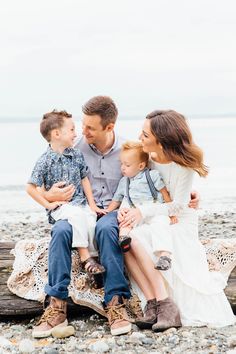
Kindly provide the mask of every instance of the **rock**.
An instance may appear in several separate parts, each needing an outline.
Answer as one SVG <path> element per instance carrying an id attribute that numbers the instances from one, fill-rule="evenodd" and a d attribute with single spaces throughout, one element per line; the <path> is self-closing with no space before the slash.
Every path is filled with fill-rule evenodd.
<path id="1" fill-rule="evenodd" d="M 130 336 L 131 339 L 141 339 L 146 338 L 146 335 L 144 333 L 140 332 L 133 332 Z"/>
<path id="2" fill-rule="evenodd" d="M 102 331 L 95 331 L 91 333 L 91 337 L 96 338 L 101 338 L 103 335 L 104 334 L 100 332 Z"/>
<path id="3" fill-rule="evenodd" d="M 1 336 L 0 337 L 0 347 L 5 348 L 9 347 L 13 347 L 12 343 L 7 339 L 5 337 Z"/>
<path id="4" fill-rule="evenodd" d="M 89 349 L 97 353 L 98 352 L 102 353 L 110 351 L 109 350 L 109 346 L 103 341 L 97 341 L 89 345 Z"/>
<path id="5" fill-rule="evenodd" d="M 168 342 L 171 344 L 176 345 L 178 344 L 180 340 L 178 336 L 176 335 L 174 335 L 168 338 Z"/>
<path id="6" fill-rule="evenodd" d="M 20 353 L 32 353 L 35 349 L 33 341 L 32 341 L 29 339 L 24 339 L 20 341 L 19 345 L 19 349 Z"/>
<path id="7" fill-rule="evenodd" d="M 151 345 L 155 343 L 155 340 L 151 338 L 147 337 L 146 338 L 142 338 L 142 340 L 141 338 L 142 344 L 147 345 Z"/>
<path id="8" fill-rule="evenodd" d="M 185 331 L 181 332 L 181 335 L 186 338 L 189 338 L 193 336 L 193 334 L 189 331 Z"/>
<path id="9" fill-rule="evenodd" d="M 48 354 L 58 354 L 59 352 L 57 349 L 53 348 L 49 348 L 43 351 L 45 352 L 43 353 Z"/>
<path id="10" fill-rule="evenodd" d="M 71 326 L 62 327 L 58 327 L 53 329 L 52 332 L 52 336 L 58 338 L 65 338 L 71 336 L 75 334 L 75 331 L 74 327 L 70 325 Z"/>
<path id="11" fill-rule="evenodd" d="M 233 336 L 229 338 L 228 337 L 227 344 L 230 348 L 232 348 L 236 347 L 236 335 Z"/>
<path id="12" fill-rule="evenodd" d="M 164 331 L 163 334 L 168 335 L 173 334 L 177 332 L 177 329 L 175 327 L 171 327 L 173 328 L 170 328 Z"/>

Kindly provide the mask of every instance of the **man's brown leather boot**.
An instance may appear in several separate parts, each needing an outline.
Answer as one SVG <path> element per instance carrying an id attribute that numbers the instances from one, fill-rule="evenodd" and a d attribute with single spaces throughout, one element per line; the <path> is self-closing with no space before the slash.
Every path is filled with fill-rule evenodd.
<path id="1" fill-rule="evenodd" d="M 64 300 L 53 297 L 51 297 L 49 306 L 46 308 L 42 316 L 34 329 L 31 335 L 35 338 L 40 338 L 49 337 L 51 334 L 53 329 L 59 327 L 64 327 L 68 325 L 67 316 L 67 302 Z"/>
<path id="2" fill-rule="evenodd" d="M 111 333 L 113 335 L 118 335 L 125 334 L 131 331 L 131 322 L 125 308 L 125 301 L 123 297 L 122 296 L 115 295 L 112 299 L 107 305 L 105 309 L 107 313 L 107 317 L 109 322 Z"/>

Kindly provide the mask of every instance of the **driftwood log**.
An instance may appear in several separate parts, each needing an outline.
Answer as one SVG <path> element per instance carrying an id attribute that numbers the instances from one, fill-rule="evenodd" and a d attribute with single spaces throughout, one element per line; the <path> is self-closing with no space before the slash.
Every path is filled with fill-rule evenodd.
<path id="1" fill-rule="evenodd" d="M 7 280 L 12 271 L 12 267 L 14 259 L 14 256 L 10 254 L 11 249 L 14 248 L 15 244 L 14 242 L 0 242 L 0 317 L 13 316 L 24 315 L 29 316 L 33 316 L 37 315 L 41 313 L 43 309 L 42 303 L 36 301 L 26 300 L 15 295 L 10 292 L 7 286 Z M 235 313 L 236 313 L 236 266 L 231 273 L 228 282 L 228 284 L 225 290 L 226 295 Z M 70 301 L 68 302 L 69 308 L 69 312 L 80 315 L 91 312 L 91 310 L 75 304 Z"/>
<path id="2" fill-rule="evenodd" d="M 7 286 L 7 281 L 11 273 L 14 260 L 14 256 L 10 252 L 15 246 L 15 242 L 0 242 L 0 319 L 3 318 L 15 316 L 26 316 L 30 317 L 38 315 L 43 312 L 43 304 L 37 301 L 23 299 L 10 292 Z M 86 307 L 80 306 L 74 303 L 69 298 L 68 303 L 68 313 L 72 315 L 80 315 L 80 316 L 89 314 L 93 311 Z"/>

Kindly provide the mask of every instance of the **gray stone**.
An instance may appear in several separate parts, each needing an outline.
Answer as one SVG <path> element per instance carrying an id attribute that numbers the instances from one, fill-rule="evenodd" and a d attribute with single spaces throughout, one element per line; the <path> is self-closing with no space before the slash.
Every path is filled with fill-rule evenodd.
<path id="1" fill-rule="evenodd" d="M 139 339 L 146 338 L 146 335 L 144 333 L 140 332 L 133 332 L 130 336 L 130 338 L 135 339 Z"/>
<path id="2" fill-rule="evenodd" d="M 47 354 L 58 354 L 59 352 L 57 349 L 53 348 L 46 348 L 48 349 L 44 349 L 44 353 Z"/>
<path id="3" fill-rule="evenodd" d="M 95 352 L 101 352 L 99 353 L 107 352 L 109 351 L 109 347 L 106 342 L 102 341 L 97 341 L 89 345 L 89 349 Z"/>
<path id="4" fill-rule="evenodd" d="M 144 345 L 151 345 L 155 343 L 155 340 L 151 338 L 147 337 L 146 338 L 142 338 L 141 340 Z"/>
<path id="5" fill-rule="evenodd" d="M 227 345 L 231 348 L 232 348 L 236 347 L 236 335 L 235 335 L 231 336 L 231 337 L 227 339 Z"/>
<path id="6" fill-rule="evenodd" d="M 174 335 L 175 336 L 172 336 L 168 338 L 168 342 L 174 345 L 177 345 L 179 342 L 180 341 L 178 336 Z"/>
<path id="7" fill-rule="evenodd" d="M 102 331 L 95 331 L 91 333 L 91 337 L 96 338 L 101 338 L 103 335 L 104 334 L 100 332 Z"/>
<path id="8" fill-rule="evenodd" d="M 19 352 L 22 353 L 32 353 L 34 350 L 35 349 L 33 341 L 32 341 L 29 339 L 22 339 L 19 344 Z"/>
<path id="9" fill-rule="evenodd" d="M 12 343 L 7 339 L 5 337 L 1 336 L 0 337 L 0 347 L 5 348 L 9 348 L 13 347 Z"/>

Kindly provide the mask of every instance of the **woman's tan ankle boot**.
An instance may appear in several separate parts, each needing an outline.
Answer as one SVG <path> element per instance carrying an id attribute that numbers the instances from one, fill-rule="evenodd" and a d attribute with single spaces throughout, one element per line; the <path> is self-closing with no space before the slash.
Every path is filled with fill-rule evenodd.
<path id="1" fill-rule="evenodd" d="M 144 316 L 142 317 L 138 317 L 135 322 L 135 323 L 139 328 L 143 329 L 147 329 L 152 328 L 152 325 L 156 323 L 157 317 L 157 302 L 155 298 L 154 299 L 148 300 L 146 305 L 144 309 Z"/>
<path id="2" fill-rule="evenodd" d="M 162 331 L 172 327 L 180 327 L 182 326 L 180 316 L 180 314 L 177 306 L 172 299 L 168 297 L 169 298 L 167 298 L 163 300 L 157 301 L 157 323 L 155 323 L 152 327 L 153 332 Z"/>

